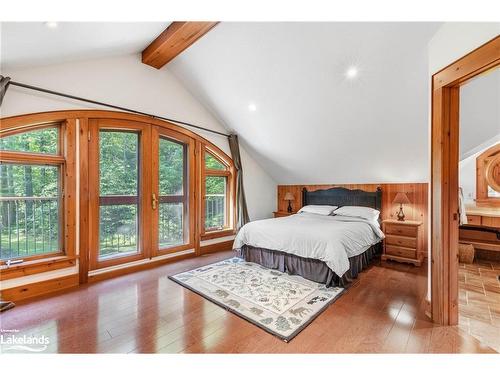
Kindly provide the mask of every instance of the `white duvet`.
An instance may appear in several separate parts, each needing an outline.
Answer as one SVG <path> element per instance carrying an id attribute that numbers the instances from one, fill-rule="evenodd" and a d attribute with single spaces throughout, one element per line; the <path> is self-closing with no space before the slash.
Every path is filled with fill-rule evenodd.
<path id="1" fill-rule="evenodd" d="M 306 213 L 301 213 L 286 217 L 262 220 L 251 222 L 243 226 L 238 233 L 233 244 L 233 249 L 238 249 L 245 245 L 290 253 L 301 257 L 317 259 L 325 262 L 328 267 L 340 277 L 349 269 L 349 262 L 348 258 L 362 253 L 370 247 L 383 239 L 384 235 L 377 221 L 370 221 L 360 218 L 340 216 L 328 216 Z"/>

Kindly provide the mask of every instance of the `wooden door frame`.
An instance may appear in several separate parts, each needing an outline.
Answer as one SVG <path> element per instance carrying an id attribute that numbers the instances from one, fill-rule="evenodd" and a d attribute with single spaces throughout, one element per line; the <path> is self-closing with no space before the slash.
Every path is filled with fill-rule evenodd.
<path id="1" fill-rule="evenodd" d="M 444 325 L 458 325 L 458 202 L 459 132 L 459 94 L 460 86 L 477 76 L 494 67 L 500 65 L 500 35 L 493 39 L 436 73 L 432 77 L 432 110 L 431 173 L 431 236 L 432 240 L 431 253 L 431 311 L 433 322 Z"/>

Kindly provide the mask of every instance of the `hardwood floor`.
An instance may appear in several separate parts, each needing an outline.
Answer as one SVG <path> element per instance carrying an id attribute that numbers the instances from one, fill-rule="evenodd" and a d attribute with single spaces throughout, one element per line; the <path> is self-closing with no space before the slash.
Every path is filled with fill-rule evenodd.
<path id="1" fill-rule="evenodd" d="M 500 282 L 499 278 L 500 272 L 500 261 L 476 260 L 472 264 L 460 264 L 459 275 L 459 328 L 468 333 L 490 347 L 500 352 Z"/>
<path id="2" fill-rule="evenodd" d="M 39 298 L 20 303 L 17 307 L 0 315 L 0 329 L 17 329 L 19 334 L 44 334 L 50 338 L 51 342 L 46 352 L 75 353 L 266 353 L 452 353 L 495 352 L 458 327 L 442 327 L 432 324 L 424 313 L 426 286 L 426 268 L 387 262 L 377 264 L 361 274 L 359 281 L 288 344 L 169 280 L 167 276 L 233 256 L 232 252 L 226 251 L 162 266 L 149 270 L 79 287 L 51 297 Z"/>

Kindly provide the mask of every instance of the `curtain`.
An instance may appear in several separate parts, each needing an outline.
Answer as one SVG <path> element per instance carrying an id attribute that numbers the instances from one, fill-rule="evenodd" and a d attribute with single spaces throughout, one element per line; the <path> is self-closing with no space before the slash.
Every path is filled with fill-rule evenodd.
<path id="1" fill-rule="evenodd" d="M 230 134 L 228 139 L 232 157 L 235 166 L 236 172 L 236 199 L 237 221 L 237 229 L 241 228 L 242 226 L 250 221 L 248 213 L 243 183 L 243 175 L 241 159 L 238 138 L 236 134 Z"/>
<path id="2" fill-rule="evenodd" d="M 10 79 L 9 77 L 5 77 L 1 75 L 0 76 L 0 107 L 1 105 L 4 97 L 7 90 Z"/>

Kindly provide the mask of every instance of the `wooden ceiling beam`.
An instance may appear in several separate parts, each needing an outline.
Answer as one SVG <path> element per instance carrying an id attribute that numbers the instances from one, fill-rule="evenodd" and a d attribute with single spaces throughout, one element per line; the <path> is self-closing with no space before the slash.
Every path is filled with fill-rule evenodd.
<path id="1" fill-rule="evenodd" d="M 172 22 L 142 53 L 142 62 L 155 68 L 159 69 L 165 65 L 190 46 L 214 27 L 219 22 Z"/>

